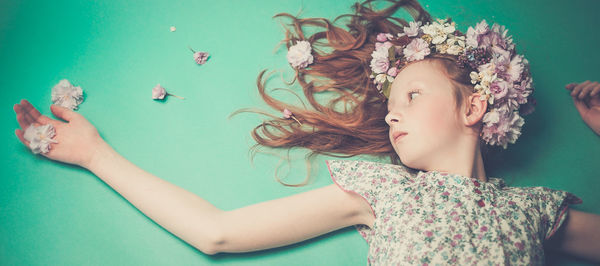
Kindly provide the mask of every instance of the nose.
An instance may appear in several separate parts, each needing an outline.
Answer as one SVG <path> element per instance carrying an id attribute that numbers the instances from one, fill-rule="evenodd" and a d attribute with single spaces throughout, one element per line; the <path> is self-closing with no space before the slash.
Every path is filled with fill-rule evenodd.
<path id="1" fill-rule="evenodd" d="M 395 123 L 399 122 L 399 115 L 393 112 L 388 112 L 388 113 L 385 118 L 386 123 L 390 126 Z"/>

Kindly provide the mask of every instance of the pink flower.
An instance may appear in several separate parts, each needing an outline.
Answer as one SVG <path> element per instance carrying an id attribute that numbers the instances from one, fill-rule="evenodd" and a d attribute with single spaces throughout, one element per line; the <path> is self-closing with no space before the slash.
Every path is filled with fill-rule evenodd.
<path id="1" fill-rule="evenodd" d="M 376 38 L 378 42 L 384 42 L 388 40 L 388 38 L 386 34 L 387 33 L 379 33 Z"/>
<path id="2" fill-rule="evenodd" d="M 494 100 L 502 99 L 508 93 L 509 85 L 506 81 L 499 79 L 497 79 L 497 80 L 491 83 L 490 86 L 490 90 L 494 96 Z"/>
<path id="3" fill-rule="evenodd" d="M 283 114 L 285 118 L 291 118 L 292 114 L 291 110 L 290 112 L 286 107 L 283 111 Z"/>
<path id="4" fill-rule="evenodd" d="M 198 52 L 194 51 L 191 47 L 188 46 L 188 47 L 193 53 L 194 59 L 198 65 L 199 63 L 200 65 L 205 64 L 209 57 L 209 53 L 205 52 Z"/>
<path id="5" fill-rule="evenodd" d="M 424 59 L 424 57 L 430 54 L 430 50 L 429 45 L 426 41 L 420 38 L 416 38 L 411 41 L 403 50 L 404 56 L 409 62 L 411 61 L 420 60 Z"/>
<path id="6" fill-rule="evenodd" d="M 398 68 L 394 67 L 392 67 L 388 69 L 387 74 L 388 75 L 394 77 L 398 74 Z"/>
<path id="7" fill-rule="evenodd" d="M 283 113 L 283 117 L 287 119 L 293 118 L 291 119 L 293 119 L 301 125 L 302 125 L 299 120 L 295 117 L 291 111 L 286 108 L 284 108 Z"/>
<path id="8" fill-rule="evenodd" d="M 419 31 L 419 27 L 420 27 L 422 23 L 421 21 L 417 22 L 412 21 L 410 22 L 409 23 L 409 27 L 404 27 L 403 29 L 405 34 L 409 37 L 414 37 L 418 35 Z"/>
<path id="9" fill-rule="evenodd" d="M 432 237 L 433 235 L 434 234 L 430 231 L 425 231 L 425 235 L 428 237 Z"/>
<path id="10" fill-rule="evenodd" d="M 167 94 L 165 89 L 159 84 L 157 84 L 152 90 L 152 98 L 155 99 L 164 99 L 164 98 L 166 95 Z"/>

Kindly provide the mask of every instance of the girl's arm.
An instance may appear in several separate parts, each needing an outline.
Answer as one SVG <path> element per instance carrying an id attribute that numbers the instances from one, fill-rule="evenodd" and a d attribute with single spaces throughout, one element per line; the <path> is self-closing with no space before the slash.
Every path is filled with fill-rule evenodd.
<path id="1" fill-rule="evenodd" d="M 372 212 L 367 202 L 357 195 L 345 192 L 333 184 L 325 187 L 279 199 L 263 202 L 231 211 L 222 211 L 196 195 L 150 174 L 139 168 L 121 156 L 105 143 L 99 149 L 89 165 L 90 170 L 150 218 L 175 235 L 206 254 L 215 254 L 221 252 L 246 252 L 278 247 L 298 242 L 355 224 L 368 223 L 368 217 Z"/>
<path id="2" fill-rule="evenodd" d="M 597 262 L 600 262 L 600 215 L 593 214 L 570 209 L 566 220 L 557 233 L 554 234 L 549 241 L 548 246 L 550 248 L 557 249 L 573 255 Z"/>
<path id="3" fill-rule="evenodd" d="M 19 124 L 23 130 L 16 129 L 15 133 L 24 145 L 30 145 L 23 137 L 23 131 L 31 125 L 52 124 L 56 129 L 56 144 L 52 144 L 50 152 L 41 154 L 50 159 L 81 166 L 91 171 L 146 215 L 164 228 L 204 253 L 213 254 L 220 252 L 246 252 L 286 245 L 305 240 L 337 229 L 356 224 L 371 224 L 374 217 L 368 203 L 358 195 L 345 192 L 334 185 L 328 186 L 288 197 L 260 203 L 230 211 L 222 211 L 198 196 L 159 178 L 139 168 L 120 155 L 101 138 L 95 128 L 80 114 L 52 104 L 51 109 L 54 115 L 66 121 L 66 123 L 42 115 L 28 102 L 24 100 L 14 107 Z"/>

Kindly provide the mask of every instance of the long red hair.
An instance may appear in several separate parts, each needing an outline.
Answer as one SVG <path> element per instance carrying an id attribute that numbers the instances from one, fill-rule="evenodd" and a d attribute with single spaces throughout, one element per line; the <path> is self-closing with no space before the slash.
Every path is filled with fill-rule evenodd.
<path id="1" fill-rule="evenodd" d="M 403 31 L 408 22 L 398 17 L 392 17 L 396 12 L 403 9 L 416 21 L 420 21 L 424 24 L 431 21 L 431 17 L 416 0 L 387 0 L 388 6 L 377 11 L 373 6 L 373 0 L 353 4 L 354 14 L 346 14 L 339 16 L 332 22 L 323 18 L 313 18 L 301 19 L 286 13 L 276 14 L 274 18 L 286 18 L 291 19 L 284 41 L 288 48 L 303 39 L 312 43 L 314 62 L 307 68 L 296 69 L 294 81 L 301 86 L 309 108 L 303 102 L 301 106 L 294 105 L 275 99 L 266 92 L 266 69 L 258 75 L 257 82 L 258 91 L 265 103 L 279 112 L 287 108 L 301 124 L 292 119 L 269 115 L 271 119 L 264 122 L 253 129 L 251 133 L 257 144 L 252 147 L 253 152 L 259 147 L 286 148 L 302 147 L 310 150 L 307 159 L 319 154 L 338 157 L 349 157 L 365 154 L 384 158 L 388 156 L 392 164 L 399 164 L 400 160 L 389 141 L 389 128 L 384 119 L 387 113 L 387 103 L 385 97 L 378 92 L 370 77 L 371 73 L 370 62 L 378 33 L 390 33 L 394 35 Z M 460 70 L 449 69 L 449 78 L 463 85 L 457 84 L 456 97 L 458 107 L 463 97 L 472 87 L 464 77 L 465 73 L 452 73 Z M 328 92 L 328 102 L 322 103 L 317 100 L 315 94 Z M 307 37 L 303 29 L 306 25 L 319 29 L 313 34 Z M 343 19 L 349 19 L 346 30 L 333 24 Z M 280 183 L 289 186 L 300 186 L 306 184 L 307 179 L 301 184 L 292 185 L 283 183 L 277 178 Z M 251 109 L 241 109 L 231 115 L 248 111 L 255 112 Z M 446 62 L 449 58 L 438 58 Z M 310 163 L 306 163 L 310 173 Z"/>

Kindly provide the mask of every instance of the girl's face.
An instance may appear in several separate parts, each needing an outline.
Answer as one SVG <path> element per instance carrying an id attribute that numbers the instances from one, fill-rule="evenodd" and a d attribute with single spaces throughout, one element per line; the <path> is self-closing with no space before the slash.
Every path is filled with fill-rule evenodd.
<path id="1" fill-rule="evenodd" d="M 388 113 L 385 118 L 386 122 L 390 127 L 389 136 L 393 147 L 404 165 L 415 169 L 428 170 L 451 158 L 457 150 L 462 128 L 456 109 L 456 103 L 454 98 L 452 84 L 438 64 L 432 61 L 425 60 L 413 63 L 405 67 L 396 77 L 392 85 L 388 103 Z"/>

